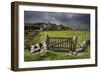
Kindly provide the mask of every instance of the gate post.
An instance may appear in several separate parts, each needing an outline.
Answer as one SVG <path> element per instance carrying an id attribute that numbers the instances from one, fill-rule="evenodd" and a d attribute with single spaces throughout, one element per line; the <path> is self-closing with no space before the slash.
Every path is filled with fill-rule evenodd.
<path id="1" fill-rule="evenodd" d="M 77 39 L 79 39 L 75 36 L 73 36 L 73 45 L 72 52 L 74 52 L 77 48 Z"/>

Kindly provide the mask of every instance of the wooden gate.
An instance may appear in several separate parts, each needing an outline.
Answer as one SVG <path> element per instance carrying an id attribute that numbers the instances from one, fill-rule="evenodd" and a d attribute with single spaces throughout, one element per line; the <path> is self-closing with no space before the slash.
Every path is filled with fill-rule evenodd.
<path id="1" fill-rule="evenodd" d="M 72 51 L 72 52 L 76 50 L 77 46 L 77 37 L 73 36 L 75 37 L 54 37 L 46 35 L 46 39 L 47 49 L 53 51 L 63 52 L 67 52 Z"/>

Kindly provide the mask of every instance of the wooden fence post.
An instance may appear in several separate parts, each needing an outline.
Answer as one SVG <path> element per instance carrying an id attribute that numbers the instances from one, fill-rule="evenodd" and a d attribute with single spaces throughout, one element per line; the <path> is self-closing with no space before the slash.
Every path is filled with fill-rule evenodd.
<path id="1" fill-rule="evenodd" d="M 75 35 L 73 38 L 73 45 L 72 52 L 74 52 L 77 48 L 77 39 L 78 39 Z"/>

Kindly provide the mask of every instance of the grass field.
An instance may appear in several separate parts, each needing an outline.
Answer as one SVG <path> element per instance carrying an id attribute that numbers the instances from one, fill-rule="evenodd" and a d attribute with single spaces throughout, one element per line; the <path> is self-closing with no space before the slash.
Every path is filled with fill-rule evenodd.
<path id="1" fill-rule="evenodd" d="M 82 43 L 86 38 L 88 35 L 89 37 L 90 32 L 88 31 L 43 31 L 38 33 L 37 35 L 33 36 L 34 35 L 34 31 L 32 32 L 28 33 L 30 34 L 25 35 L 25 44 L 28 43 L 30 45 L 38 43 L 44 43 L 45 41 L 45 35 L 53 36 L 57 37 L 61 37 L 59 36 L 64 37 L 70 37 L 77 36 L 78 38 L 78 43 Z M 24 60 L 27 61 L 34 61 L 49 60 L 57 60 L 72 59 L 80 59 L 89 58 L 90 56 L 90 44 L 87 49 L 83 52 L 82 52 L 77 55 L 69 55 L 65 53 L 61 52 L 46 52 L 42 54 L 38 53 L 34 53 L 30 54 L 30 51 L 26 49 L 25 49 L 24 53 L 25 51 L 24 56 Z"/>
<path id="2" fill-rule="evenodd" d="M 43 43 L 45 38 L 45 35 L 53 36 L 58 37 L 62 36 L 61 37 L 63 36 L 64 37 L 70 37 L 77 36 L 78 37 L 78 41 L 81 43 L 85 40 L 88 35 L 89 37 L 89 31 L 47 31 L 45 32 L 46 31 L 39 33 L 40 37 L 39 38 L 39 42 Z"/>

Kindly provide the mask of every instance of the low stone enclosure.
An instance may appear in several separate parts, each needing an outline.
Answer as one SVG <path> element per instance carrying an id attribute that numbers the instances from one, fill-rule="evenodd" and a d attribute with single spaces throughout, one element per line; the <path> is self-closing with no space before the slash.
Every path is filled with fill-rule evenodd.
<path id="1" fill-rule="evenodd" d="M 64 52 L 74 54 L 80 53 L 80 52 L 84 51 L 84 50 L 90 43 L 90 38 L 88 37 L 87 36 L 86 40 L 82 41 L 84 42 L 80 44 L 79 42 L 78 44 L 78 37 L 77 36 L 69 37 L 58 37 L 50 36 L 46 35 L 45 39 L 45 43 L 41 43 L 34 45 L 32 45 L 30 51 L 31 49 L 31 53 L 34 52 L 39 52 L 37 51 L 42 52 L 45 50 L 52 52 Z"/>

